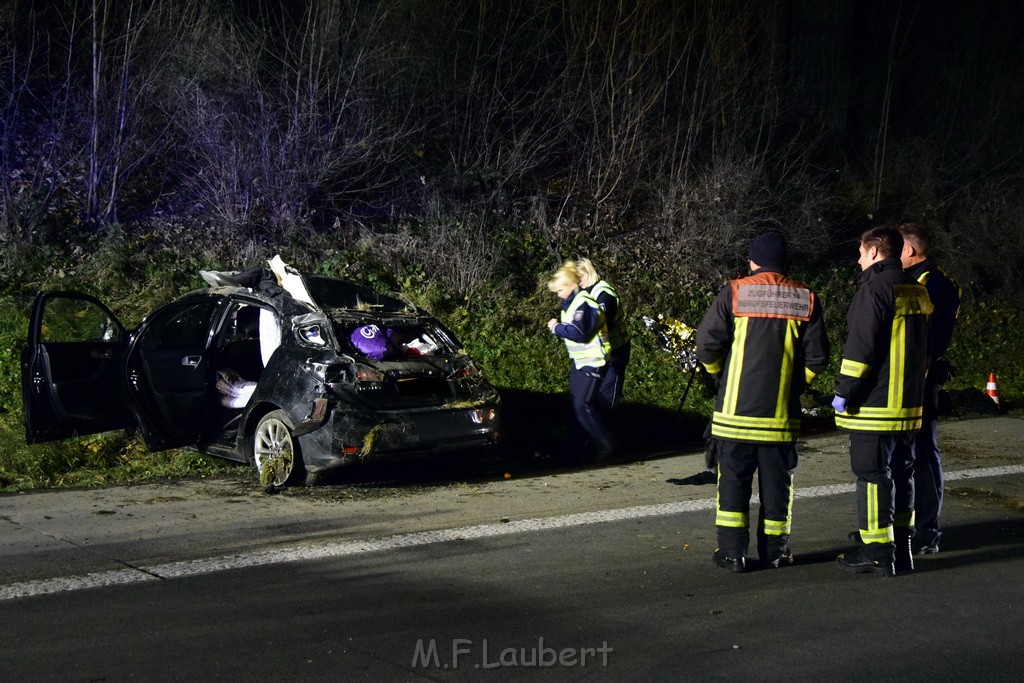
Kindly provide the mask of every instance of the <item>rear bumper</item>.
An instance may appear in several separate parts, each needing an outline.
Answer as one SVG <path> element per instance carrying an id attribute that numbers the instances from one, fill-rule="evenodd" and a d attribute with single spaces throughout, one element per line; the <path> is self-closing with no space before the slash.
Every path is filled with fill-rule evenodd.
<path id="1" fill-rule="evenodd" d="M 496 402 L 479 402 L 474 404 L 398 411 L 380 411 L 371 417 L 347 413 L 341 408 L 333 409 L 321 428 L 298 437 L 307 471 L 320 472 L 353 463 L 371 461 L 398 460 L 489 446 L 497 443 L 500 437 L 500 405 Z"/>

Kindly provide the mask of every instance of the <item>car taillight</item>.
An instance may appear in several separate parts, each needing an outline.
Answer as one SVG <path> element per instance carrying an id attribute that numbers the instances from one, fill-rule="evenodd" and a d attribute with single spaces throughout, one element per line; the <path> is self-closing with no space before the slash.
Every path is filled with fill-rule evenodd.
<path id="1" fill-rule="evenodd" d="M 371 367 L 358 363 L 351 366 L 352 380 L 356 383 L 370 384 L 373 383 L 381 383 L 385 379 L 383 373 Z"/>
<path id="2" fill-rule="evenodd" d="M 459 379 L 477 376 L 480 372 L 473 363 L 469 362 L 454 371 L 451 376 L 452 379 Z"/>

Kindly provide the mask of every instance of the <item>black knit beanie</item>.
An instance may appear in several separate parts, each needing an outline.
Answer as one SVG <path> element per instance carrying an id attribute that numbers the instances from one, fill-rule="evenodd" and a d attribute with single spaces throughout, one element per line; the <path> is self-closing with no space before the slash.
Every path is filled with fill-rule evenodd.
<path id="1" fill-rule="evenodd" d="M 752 241 L 749 251 L 749 259 L 761 267 L 776 270 L 785 268 L 787 260 L 787 247 L 785 239 L 779 232 L 768 232 L 758 236 Z"/>

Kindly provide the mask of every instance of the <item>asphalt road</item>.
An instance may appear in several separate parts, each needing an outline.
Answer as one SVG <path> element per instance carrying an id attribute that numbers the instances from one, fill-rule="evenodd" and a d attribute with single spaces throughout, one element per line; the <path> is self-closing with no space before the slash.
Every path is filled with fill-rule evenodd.
<path id="1" fill-rule="evenodd" d="M 421 474 L 384 481 L 365 480 L 266 496 L 247 472 L 222 480 L 0 497 L 0 670 L 5 680 L 407 680 L 512 679 L 687 680 L 1022 680 L 1024 618 L 1024 421 L 1006 417 L 946 423 L 940 428 L 949 480 L 942 552 L 919 559 L 917 573 L 890 579 L 844 574 L 833 563 L 855 518 L 843 436 L 820 436 L 803 443 L 794 516 L 795 566 L 736 575 L 714 567 L 713 486 L 699 483 L 703 459 L 695 452 L 595 468 L 558 471 L 528 461 L 482 464 L 466 482 Z"/>

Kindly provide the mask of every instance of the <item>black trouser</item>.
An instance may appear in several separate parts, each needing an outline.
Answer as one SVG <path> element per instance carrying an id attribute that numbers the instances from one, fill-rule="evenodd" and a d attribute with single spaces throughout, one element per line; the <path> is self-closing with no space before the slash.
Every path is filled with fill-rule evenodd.
<path id="1" fill-rule="evenodd" d="M 892 561 L 895 536 L 912 534 L 914 522 L 913 432 L 887 432 L 871 433 L 851 432 L 850 437 L 850 449 L 851 469 L 857 478 L 856 496 L 859 531 L 865 554 L 879 561 Z"/>
<path id="2" fill-rule="evenodd" d="M 600 391 L 608 408 L 613 409 L 617 406 L 622 397 L 625 373 L 631 354 L 631 341 L 611 351 L 601 384 Z"/>
<path id="3" fill-rule="evenodd" d="M 759 518 L 757 530 L 759 558 L 766 562 L 774 561 L 787 551 L 791 527 L 793 492 L 793 474 L 798 458 L 795 444 L 734 442 L 718 440 L 718 491 L 716 511 L 718 546 L 727 557 L 737 558 L 747 556 L 749 544 L 749 509 L 754 473 L 758 473 L 760 502 Z"/>
<path id="4" fill-rule="evenodd" d="M 927 545 L 938 544 L 941 536 L 939 522 L 944 496 L 944 483 L 941 456 L 937 441 L 937 422 L 936 417 L 940 385 L 933 382 L 925 381 L 924 414 L 922 429 L 916 434 L 914 444 L 915 524 L 917 537 L 914 542 L 918 545 Z"/>
<path id="5" fill-rule="evenodd" d="M 570 425 L 569 444 L 573 456 L 578 460 L 586 455 L 588 445 L 592 445 L 601 453 L 608 453 L 614 448 L 614 442 L 608 426 L 608 409 L 599 390 L 605 368 L 584 367 L 579 369 L 573 366 L 570 373 L 570 392 L 572 397 L 574 421 Z"/>

